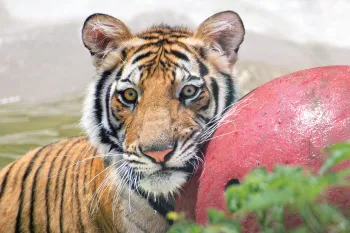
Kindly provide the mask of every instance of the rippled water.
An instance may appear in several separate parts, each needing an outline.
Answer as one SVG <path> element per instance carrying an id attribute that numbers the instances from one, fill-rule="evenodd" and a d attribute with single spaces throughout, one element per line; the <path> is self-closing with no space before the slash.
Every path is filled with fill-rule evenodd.
<path id="1" fill-rule="evenodd" d="M 78 126 L 81 115 L 81 108 L 82 98 L 74 98 L 56 102 L 41 104 L 24 104 L 0 105 L 0 168 L 23 155 L 28 151 L 42 145 L 57 141 L 64 138 L 81 134 L 81 130 Z"/>

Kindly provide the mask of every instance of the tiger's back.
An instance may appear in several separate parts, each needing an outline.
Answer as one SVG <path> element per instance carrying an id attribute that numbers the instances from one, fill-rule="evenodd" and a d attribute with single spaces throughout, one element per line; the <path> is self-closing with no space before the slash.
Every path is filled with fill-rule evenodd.
<path id="1" fill-rule="evenodd" d="M 97 156 L 97 150 L 91 147 L 86 137 L 76 137 L 48 145 L 30 152 L 20 159 L 8 165 L 0 171 L 0 232 L 97 232 L 98 229 L 104 232 L 112 232 L 112 228 L 116 227 L 123 231 L 120 226 L 112 225 L 104 221 L 99 221 L 103 218 L 98 215 L 111 214 L 111 206 L 106 204 L 104 208 L 98 208 L 99 212 L 93 215 L 91 212 L 91 202 L 101 182 L 104 178 L 106 174 L 100 173 L 104 170 L 103 160 Z M 107 201 L 107 199 L 99 197 L 103 200 Z"/>

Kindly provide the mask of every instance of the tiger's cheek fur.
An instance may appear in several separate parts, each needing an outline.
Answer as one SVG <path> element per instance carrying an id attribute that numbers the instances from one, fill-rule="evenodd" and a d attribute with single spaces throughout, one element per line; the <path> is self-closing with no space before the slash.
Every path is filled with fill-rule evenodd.
<path id="1" fill-rule="evenodd" d="M 209 91 L 207 87 L 205 86 L 203 89 L 203 91 L 195 101 L 190 105 L 188 107 L 192 109 L 194 113 L 198 113 L 203 112 L 205 113 L 209 108 L 211 103 L 211 96 Z"/>
<path id="2" fill-rule="evenodd" d="M 113 116 L 114 114 L 115 119 L 119 121 L 120 123 L 125 124 L 127 125 L 128 119 L 130 119 L 132 116 L 132 112 L 121 103 L 116 95 L 113 95 L 112 99 L 111 100 L 111 111 Z"/>

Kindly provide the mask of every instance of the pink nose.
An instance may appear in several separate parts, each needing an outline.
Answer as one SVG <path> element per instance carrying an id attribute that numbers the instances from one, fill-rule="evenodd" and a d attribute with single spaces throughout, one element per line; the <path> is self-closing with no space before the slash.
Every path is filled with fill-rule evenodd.
<path id="1" fill-rule="evenodd" d="M 165 149 L 167 150 L 159 151 L 149 151 L 143 152 L 146 154 L 151 157 L 155 159 L 157 163 L 160 163 L 165 161 L 165 157 L 168 153 L 172 151 L 174 149 Z"/>

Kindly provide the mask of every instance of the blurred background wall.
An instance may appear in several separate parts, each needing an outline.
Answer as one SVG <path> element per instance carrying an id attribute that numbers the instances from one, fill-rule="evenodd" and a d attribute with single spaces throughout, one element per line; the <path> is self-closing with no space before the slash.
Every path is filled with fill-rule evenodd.
<path id="1" fill-rule="evenodd" d="M 156 0 L 102 0 L 98 1 L 88 0 L 0 0 L 0 167 L 21 155 L 28 149 L 68 136 L 79 134 L 77 126 L 80 115 L 81 97 L 94 73 L 88 52 L 81 43 L 80 31 L 86 17 L 96 12 L 110 14 L 122 20 L 135 32 L 161 22 L 184 25 L 194 28 L 212 14 L 225 10 L 234 10 L 241 16 L 246 28 L 246 36 L 239 53 L 239 60 L 234 71 L 243 94 L 271 79 L 294 71 L 318 66 L 350 64 L 350 0 L 199 0 L 195 1 L 185 0 L 168 1 Z"/>

